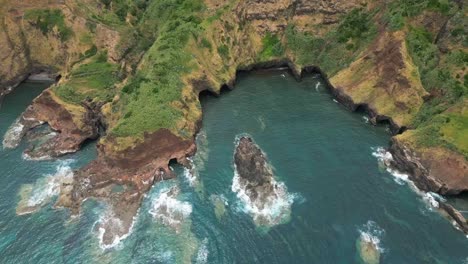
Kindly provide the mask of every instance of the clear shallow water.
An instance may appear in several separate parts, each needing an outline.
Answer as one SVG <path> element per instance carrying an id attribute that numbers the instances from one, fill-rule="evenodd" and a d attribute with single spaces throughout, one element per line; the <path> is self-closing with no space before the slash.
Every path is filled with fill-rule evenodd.
<path id="1" fill-rule="evenodd" d="M 99 247 L 98 232 L 92 227 L 106 211 L 105 205 L 90 200 L 86 202 L 80 218 L 70 220 L 67 210 L 54 210 L 51 203 L 34 214 L 17 216 L 15 210 L 20 198 L 18 194 L 22 186 L 55 174 L 60 166 L 80 167 L 95 157 L 94 145 L 90 144 L 81 152 L 57 161 L 25 161 L 20 156 L 25 144 L 14 150 L 0 150 L 0 263 L 174 263 L 178 262 L 211 263 L 359 263 L 356 242 L 361 237 L 375 241 L 381 249 L 381 263 L 466 263 L 468 255 L 468 239 L 434 210 L 404 182 L 398 181 L 383 168 L 379 167 L 377 160 L 372 154 L 378 146 L 387 146 L 390 136 L 385 127 L 375 127 L 367 124 L 361 113 L 351 113 L 333 101 L 319 78 L 310 77 L 298 83 L 286 72 L 275 72 L 267 74 L 240 75 L 235 90 L 223 94 L 220 98 L 202 97 L 204 111 L 203 128 L 198 138 L 199 150 L 194 159 L 195 170 L 190 173 L 179 166 L 174 167 L 179 179 L 157 183 L 144 200 L 133 229 L 128 238 L 111 250 L 103 250 Z M 290 219 L 286 223 L 267 228 L 256 225 L 232 190 L 234 171 L 232 164 L 235 137 L 247 132 L 265 152 L 274 168 L 277 180 L 283 182 L 294 199 Z M 6 98 L 0 110 L 0 136 L 4 133 L 30 102 L 44 87 L 36 84 L 24 84 Z M 162 205 L 173 209 L 171 215 L 162 215 L 158 209 Z M 174 195 L 169 195 L 170 188 L 178 188 Z M 46 188 L 37 183 L 36 188 Z"/>

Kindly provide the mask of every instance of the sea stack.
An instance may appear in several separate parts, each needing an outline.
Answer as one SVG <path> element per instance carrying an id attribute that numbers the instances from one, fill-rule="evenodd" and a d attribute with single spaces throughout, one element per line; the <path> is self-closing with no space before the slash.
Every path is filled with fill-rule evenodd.
<path id="1" fill-rule="evenodd" d="M 251 214 L 256 224 L 264 226 L 271 226 L 285 222 L 290 218 L 291 206 L 293 201 L 292 196 L 287 193 L 287 189 L 284 183 L 276 181 L 273 174 L 272 168 L 263 152 L 253 141 L 249 136 L 243 136 L 239 138 L 234 155 L 235 175 L 233 181 L 232 189 L 245 205 L 245 211 Z"/>
<path id="2" fill-rule="evenodd" d="M 273 174 L 271 168 L 267 162 L 265 155 L 262 151 L 253 141 L 250 137 L 241 137 L 237 146 L 234 158 L 237 172 L 242 182 L 246 182 L 246 191 L 248 192 L 248 196 L 253 200 L 265 198 L 264 196 L 272 194 L 273 190 L 272 180 L 273 178 Z"/>

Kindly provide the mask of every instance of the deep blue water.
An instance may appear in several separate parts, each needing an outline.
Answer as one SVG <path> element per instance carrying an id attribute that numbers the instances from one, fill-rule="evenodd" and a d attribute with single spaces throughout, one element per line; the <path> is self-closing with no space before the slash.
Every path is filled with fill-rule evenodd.
<path id="1" fill-rule="evenodd" d="M 131 234 L 115 248 L 104 250 L 99 247 L 98 232 L 92 227 L 106 212 L 105 204 L 91 200 L 87 201 L 79 218 L 72 220 L 66 210 L 53 208 L 53 196 L 43 208 L 32 214 L 17 216 L 16 211 L 24 184 L 31 184 L 36 194 L 26 199 L 39 199 L 50 190 L 50 180 L 85 164 L 96 156 L 94 145 L 90 143 L 80 152 L 55 161 L 27 161 L 20 156 L 27 144 L 13 150 L 0 149 L 0 263 L 293 263 L 360 263 L 357 242 L 362 236 L 372 238 L 380 248 L 381 263 L 468 263 L 468 239 L 457 230 L 404 181 L 398 179 L 383 168 L 373 154 L 380 147 L 388 146 L 390 135 L 386 126 L 373 126 L 367 123 L 362 113 L 351 113 L 335 102 L 318 76 L 311 76 L 298 83 L 286 72 L 276 72 L 240 75 L 235 90 L 223 93 L 221 97 L 202 97 L 204 115 L 202 129 L 198 138 L 198 151 L 193 161 L 195 169 L 190 172 L 178 166 L 173 167 L 179 176 L 176 180 L 157 183 L 144 200 Z M 290 217 L 281 224 L 267 227 L 256 224 L 245 206 L 232 190 L 234 171 L 232 162 L 236 136 L 248 133 L 267 155 L 276 175 L 276 180 L 287 186 L 288 196 L 283 198 L 292 200 Z M 8 128 L 45 85 L 24 84 L 5 99 L 0 109 L 0 135 L 4 135 Z M 157 209 L 160 203 L 174 209 L 176 219 L 162 217 Z M 178 188 L 178 196 L 167 196 L 169 188 Z M 174 226 L 167 222 L 181 220 Z"/>

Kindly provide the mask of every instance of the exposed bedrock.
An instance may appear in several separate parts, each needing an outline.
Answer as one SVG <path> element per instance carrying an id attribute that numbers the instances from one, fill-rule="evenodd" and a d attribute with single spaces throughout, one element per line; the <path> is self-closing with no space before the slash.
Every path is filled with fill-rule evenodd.
<path id="1" fill-rule="evenodd" d="M 292 195 L 288 194 L 287 189 L 284 183 L 276 181 L 274 177 L 272 168 L 263 152 L 253 141 L 249 136 L 241 136 L 238 140 L 234 156 L 234 160 L 235 174 L 233 180 L 232 189 L 243 204 L 245 211 L 250 214 L 257 225 L 268 227 L 283 223 L 289 220 L 291 212 L 291 205 L 294 199 Z"/>
<path id="2" fill-rule="evenodd" d="M 253 199 L 259 198 L 259 192 L 263 193 L 264 192 L 268 194 L 272 191 L 273 187 L 270 182 L 273 178 L 273 174 L 271 168 L 268 164 L 265 156 L 261 150 L 253 141 L 250 137 L 241 137 L 237 146 L 234 157 L 234 160 L 239 177 L 247 182 L 247 189 L 250 193 L 249 196 Z"/>
<path id="3" fill-rule="evenodd" d="M 106 201 L 112 216 L 98 224 L 103 230 L 103 243 L 107 245 L 111 244 L 118 238 L 123 236 L 129 232 L 143 196 L 156 181 L 173 178 L 175 176 L 169 168 L 168 165 L 171 160 L 176 160 L 182 164 L 186 162 L 186 158 L 194 154 L 196 149 L 194 140 L 185 140 L 176 136 L 166 129 L 161 129 L 154 133 L 145 135 L 141 143 L 117 153 L 106 153 L 104 147 L 98 144 L 98 158 L 74 173 L 73 185 L 63 187 L 56 206 L 70 208 L 73 214 L 78 214 L 82 202 L 89 198 L 96 198 Z M 120 191 L 115 191 L 115 186 L 121 186 Z"/>
<path id="4" fill-rule="evenodd" d="M 97 139 L 99 130 L 99 106 L 93 103 L 83 102 L 82 106 L 71 106 L 65 104 L 59 99 L 48 89 L 37 97 L 21 116 L 12 126 L 7 133 L 3 142 L 4 147 L 12 148 L 16 147 L 24 136 L 34 134 L 33 129 L 43 124 L 47 124 L 54 132 L 50 137 L 40 144 L 36 146 L 31 146 L 25 151 L 25 155 L 33 159 L 51 158 L 78 151 L 84 141 L 88 139 Z"/>
<path id="5" fill-rule="evenodd" d="M 466 159 L 462 155 L 450 152 L 443 149 L 415 149 L 408 146 L 397 137 L 392 139 L 390 150 L 394 158 L 394 166 L 401 170 L 408 173 L 412 179 L 420 189 L 445 195 L 457 195 L 468 190 L 468 168 Z"/>

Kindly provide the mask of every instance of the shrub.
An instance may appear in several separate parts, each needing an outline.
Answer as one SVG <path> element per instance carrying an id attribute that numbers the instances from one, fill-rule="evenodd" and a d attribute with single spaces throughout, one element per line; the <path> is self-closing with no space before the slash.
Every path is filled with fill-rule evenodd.
<path id="1" fill-rule="evenodd" d="M 370 20 L 370 15 L 364 11 L 360 8 L 356 8 L 358 9 L 354 9 L 346 15 L 345 15 L 343 19 L 339 25 L 337 30 L 338 42 L 345 42 L 351 39 L 357 39 L 365 37 L 366 33 L 371 29 Z"/>
<path id="2" fill-rule="evenodd" d="M 35 9 L 33 10 L 28 10 L 25 15 L 25 19 L 32 20 L 35 26 L 45 35 L 52 31 L 54 27 L 57 27 L 59 34 L 60 39 L 63 41 L 67 41 L 73 34 L 72 28 L 67 27 L 65 23 L 64 16 L 61 10 L 57 9 Z"/>
<path id="3" fill-rule="evenodd" d="M 206 48 L 211 51 L 212 50 L 212 46 L 210 42 L 205 38 L 203 37 L 201 40 L 201 46 L 204 48 Z"/>
<path id="4" fill-rule="evenodd" d="M 275 35 L 270 34 L 272 33 L 267 33 L 263 39 L 262 38 L 263 49 L 260 54 L 260 58 L 261 60 L 265 60 L 272 57 L 278 57 L 284 54 L 284 49 L 279 38 Z"/>
<path id="5" fill-rule="evenodd" d="M 227 45 L 223 44 L 217 48 L 217 50 L 221 57 L 226 58 L 224 59 L 229 59 L 229 47 L 228 49 Z"/>

